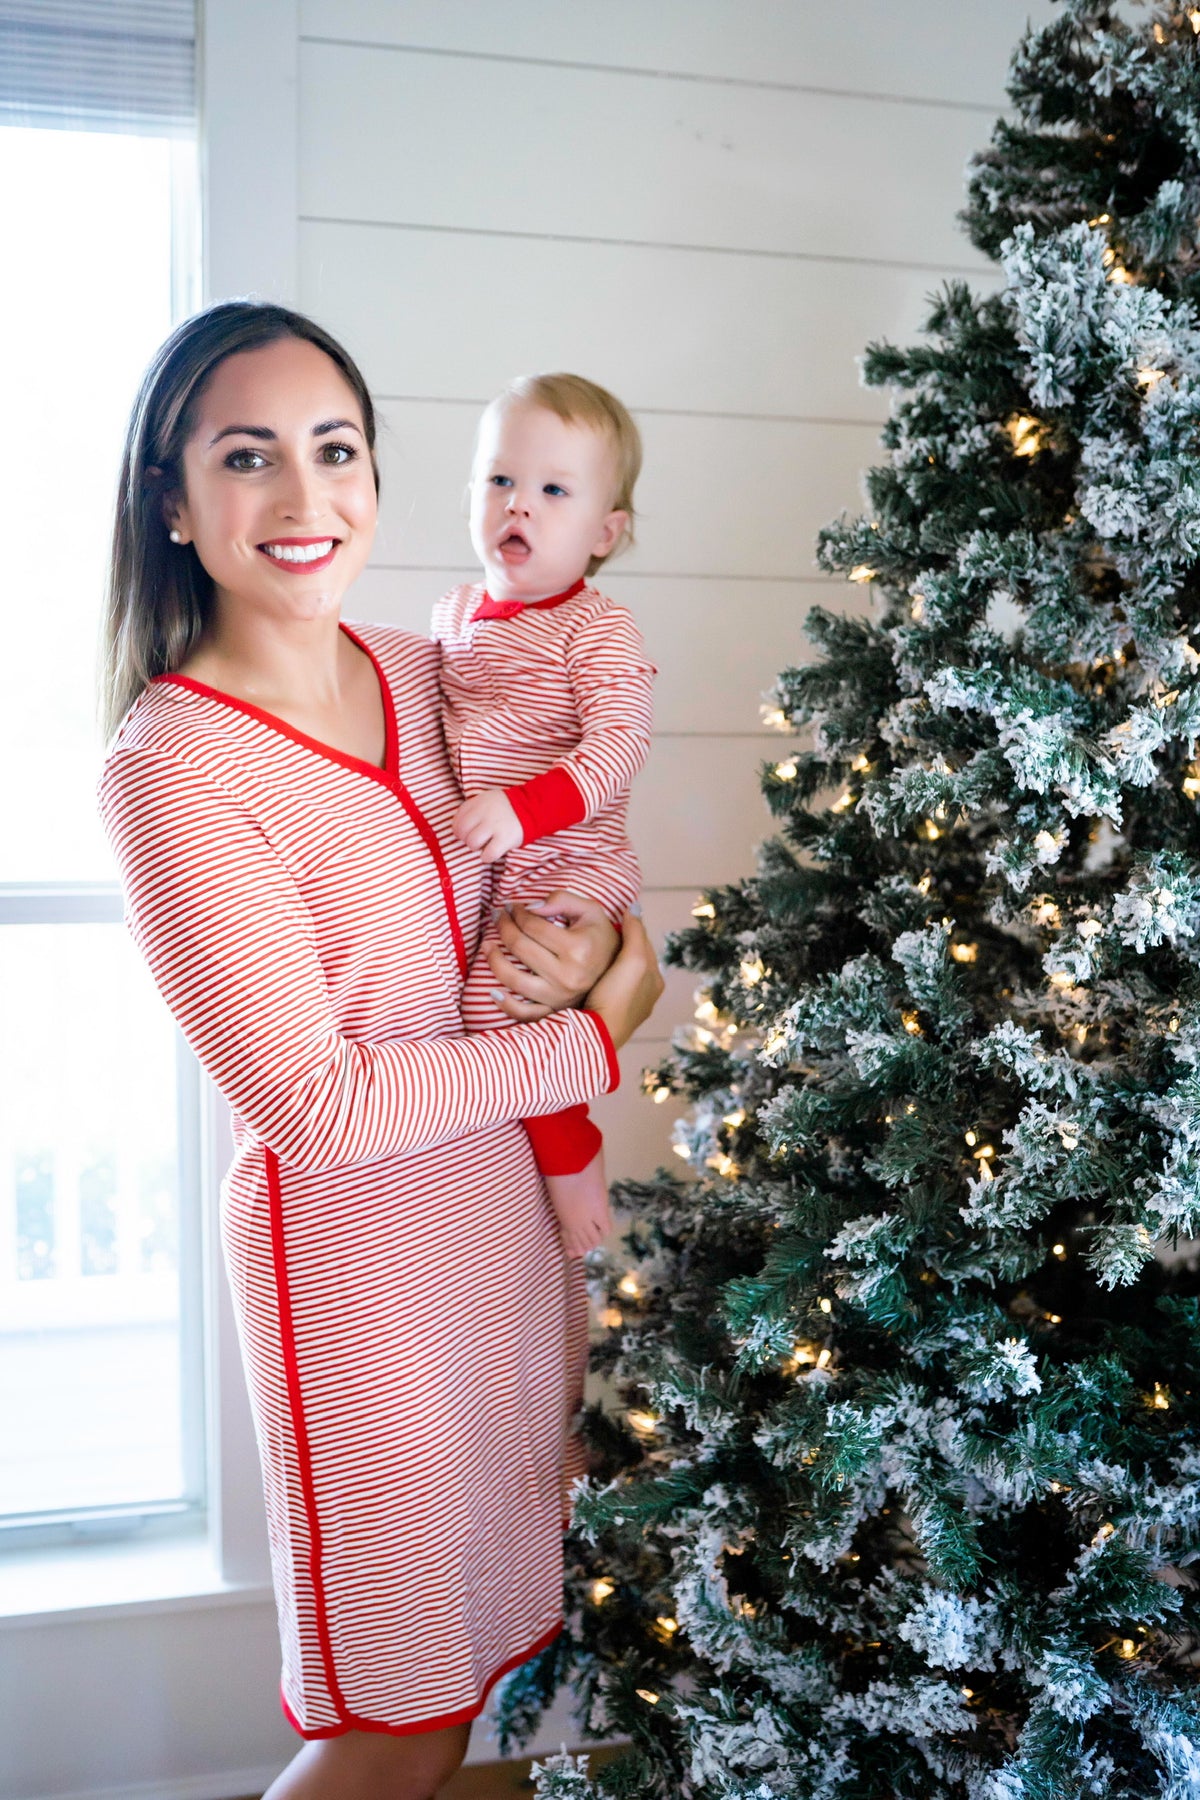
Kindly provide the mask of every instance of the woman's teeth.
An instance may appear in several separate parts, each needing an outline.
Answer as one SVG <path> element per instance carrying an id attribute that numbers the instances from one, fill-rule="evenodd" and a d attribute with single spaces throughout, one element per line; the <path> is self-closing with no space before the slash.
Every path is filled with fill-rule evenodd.
<path id="1" fill-rule="evenodd" d="M 333 548 L 334 540 L 323 540 L 305 545 L 264 544 L 260 547 L 274 559 L 281 561 L 303 563 L 315 561 L 329 555 Z"/>

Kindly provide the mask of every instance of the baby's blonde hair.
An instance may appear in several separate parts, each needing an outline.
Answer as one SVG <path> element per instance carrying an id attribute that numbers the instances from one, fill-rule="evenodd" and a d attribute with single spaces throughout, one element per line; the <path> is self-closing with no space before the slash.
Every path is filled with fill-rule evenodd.
<path id="1" fill-rule="evenodd" d="M 634 543 L 634 490 L 642 465 L 642 443 L 638 429 L 626 407 L 606 389 L 584 377 L 568 372 L 557 372 L 519 376 L 506 385 L 485 410 L 484 417 L 513 402 L 542 407 L 569 424 L 587 427 L 603 435 L 612 449 L 616 466 L 616 487 L 611 509 L 627 512 L 629 521 L 607 557 L 591 557 L 585 573 L 590 577 L 609 559 Z"/>

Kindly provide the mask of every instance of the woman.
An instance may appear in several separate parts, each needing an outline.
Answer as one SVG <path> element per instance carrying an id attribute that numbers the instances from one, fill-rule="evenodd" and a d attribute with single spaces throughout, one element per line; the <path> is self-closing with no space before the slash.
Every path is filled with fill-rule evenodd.
<path id="1" fill-rule="evenodd" d="M 504 919 L 494 965 L 514 1028 L 464 1038 L 458 1000 L 485 901 L 481 863 L 448 829 L 458 801 L 438 728 L 436 646 L 391 628 L 342 626 L 340 600 L 367 560 L 377 514 L 373 408 L 355 364 L 317 325 L 279 307 L 231 301 L 181 325 L 149 370 L 130 425 L 115 531 L 105 667 L 110 724 L 122 719 L 101 777 L 101 809 L 123 873 L 131 929 L 182 1029 L 234 1110 L 236 1155 L 224 1188 L 223 1233 L 263 1465 L 288 1717 L 309 1743 L 270 1790 L 270 1800 L 428 1799 L 463 1758 L 470 1726 L 495 1678 L 551 1642 L 560 1625 L 564 1426 L 578 1399 L 585 1325 L 578 1264 L 566 1265 L 519 1119 L 579 1102 L 614 1083 L 617 1047 L 649 1013 L 662 982 L 637 919 L 606 974 L 615 938 L 596 907 L 564 895 L 565 928 L 520 907 Z"/>

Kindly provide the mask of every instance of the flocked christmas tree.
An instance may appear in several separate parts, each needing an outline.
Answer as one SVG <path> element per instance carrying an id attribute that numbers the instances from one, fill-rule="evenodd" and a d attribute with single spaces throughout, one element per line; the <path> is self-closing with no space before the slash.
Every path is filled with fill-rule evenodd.
<path id="1" fill-rule="evenodd" d="M 631 1264 L 604 1277 L 608 1337 L 598 1353 L 625 1405 L 588 1419 L 597 1472 L 577 1497 L 568 1551 L 570 1632 L 507 1686 L 507 1724 L 518 1739 L 563 1676 L 575 1683 L 587 1731 L 630 1738 L 630 1752 L 592 1777 L 568 1757 L 542 1767 L 540 1795 L 888 1800 L 1060 1800 L 1200 1797 L 1200 1281 L 1187 1249 L 1200 1224 L 1200 666 L 1200 8 L 1126 16 L 1091 0 L 1074 0 L 1017 51 L 1010 91 L 1016 112 L 972 168 L 967 228 L 1007 274 L 1002 293 L 944 290 L 920 348 L 869 350 L 865 380 L 898 390 L 866 516 L 823 533 L 820 563 L 870 587 L 870 617 L 810 616 L 818 661 L 782 673 L 773 702 L 794 741 L 762 777 L 780 834 L 762 849 L 757 878 L 705 894 L 672 956 L 708 981 L 696 1033 L 648 1082 L 694 1101 L 680 1141 L 696 1176 L 629 1188 Z"/>

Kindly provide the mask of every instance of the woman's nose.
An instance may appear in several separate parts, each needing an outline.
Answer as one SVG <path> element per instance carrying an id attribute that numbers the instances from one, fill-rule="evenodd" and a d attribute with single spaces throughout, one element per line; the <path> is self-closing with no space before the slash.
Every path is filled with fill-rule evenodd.
<path id="1" fill-rule="evenodd" d="M 319 516 L 323 509 L 323 500 L 319 491 L 319 483 L 315 472 L 299 465 L 290 474 L 279 497 L 280 510 L 288 517 L 307 520 Z"/>

